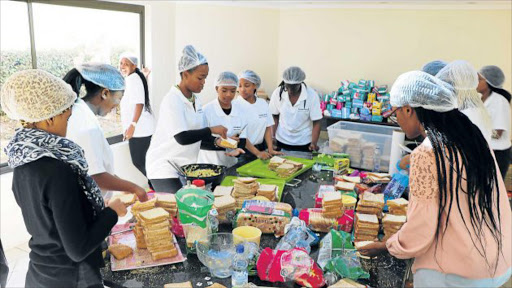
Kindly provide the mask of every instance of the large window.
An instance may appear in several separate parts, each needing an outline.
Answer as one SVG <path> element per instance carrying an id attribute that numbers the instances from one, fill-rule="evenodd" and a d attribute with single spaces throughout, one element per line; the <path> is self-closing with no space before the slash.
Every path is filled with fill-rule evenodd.
<path id="1" fill-rule="evenodd" d="M 17 71 L 33 68 L 43 69 L 59 77 L 63 77 L 72 67 L 85 62 L 99 62 L 109 64 L 117 68 L 119 55 L 125 51 L 131 51 L 143 56 L 144 6 L 94 1 L 5 1 L 0 1 L 1 22 L 0 28 L 1 62 L 0 86 L 11 75 Z M 123 132 L 121 126 L 118 108 L 105 117 L 98 117 L 107 138 L 114 139 Z M 9 120 L 0 109 L 1 125 L 1 155 L 0 163 L 5 163 L 7 158 L 3 150 L 19 125 L 16 121 Z"/>

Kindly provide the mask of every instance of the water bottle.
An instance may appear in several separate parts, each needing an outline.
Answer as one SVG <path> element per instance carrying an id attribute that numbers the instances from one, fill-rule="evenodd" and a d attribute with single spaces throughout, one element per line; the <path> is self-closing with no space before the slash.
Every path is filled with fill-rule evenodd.
<path id="1" fill-rule="evenodd" d="M 380 146 L 377 145 L 374 150 L 373 161 L 374 163 L 373 172 L 379 172 L 380 170 L 381 155 Z"/>
<path id="2" fill-rule="evenodd" d="M 233 260 L 232 287 L 241 287 L 248 284 L 248 273 L 247 269 L 248 267 L 248 263 L 245 257 L 243 244 L 236 245 L 236 253 Z"/>
<path id="3" fill-rule="evenodd" d="M 218 211 L 215 209 L 213 209 L 209 211 L 208 216 L 208 225 L 209 233 L 212 234 L 217 233 L 218 231 L 219 224 L 218 215 Z"/>

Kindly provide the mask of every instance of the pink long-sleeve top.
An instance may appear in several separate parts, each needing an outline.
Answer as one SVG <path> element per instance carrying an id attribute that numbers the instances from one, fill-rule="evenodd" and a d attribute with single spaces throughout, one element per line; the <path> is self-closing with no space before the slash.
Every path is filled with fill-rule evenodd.
<path id="1" fill-rule="evenodd" d="M 390 254 L 401 259 L 415 258 L 412 269 L 414 274 L 418 269 L 431 269 L 446 274 L 454 274 L 471 279 L 493 278 L 502 275 L 511 267 L 512 249 L 512 214 L 504 183 L 497 166 L 500 196 L 497 201 L 500 208 L 501 232 L 502 242 L 501 253 L 497 254 L 498 246 L 489 229 L 484 225 L 482 230 L 476 233 L 471 226 L 466 194 L 461 190 L 457 191 L 460 200 L 462 212 L 468 228 L 467 229 L 457 207 L 456 200 L 454 200 L 446 231 L 437 242 L 436 237 L 439 196 L 436 167 L 434 152 L 428 137 L 421 145 L 414 150 L 411 156 L 410 189 L 410 196 L 407 217 L 407 223 L 394 235 L 387 240 L 386 245 Z M 480 243 L 477 238 L 481 238 L 485 248 L 480 250 L 486 251 L 483 257 L 473 243 L 472 237 L 478 247 Z M 442 223 L 446 222 L 447 208 L 441 216 Z M 498 261 L 496 272 L 494 274 L 494 264 Z M 466 183 L 463 179 L 462 187 L 465 191 Z M 447 162 L 447 172 L 451 168 Z M 497 209 L 495 209 L 495 217 L 497 217 Z M 492 193 L 497 194 L 496 188 Z M 491 268 L 486 265 L 490 263 Z M 454 182 L 456 177 L 454 172 Z"/>

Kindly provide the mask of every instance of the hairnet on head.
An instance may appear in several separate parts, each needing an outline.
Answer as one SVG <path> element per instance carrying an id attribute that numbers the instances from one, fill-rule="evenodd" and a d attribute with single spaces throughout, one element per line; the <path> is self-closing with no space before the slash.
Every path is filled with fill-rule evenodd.
<path id="1" fill-rule="evenodd" d="M 58 115 L 71 106 L 77 98 L 76 93 L 72 90 L 71 86 L 59 78 L 45 71 L 36 69 L 31 69 L 18 72 L 10 76 L 3 85 L 1 92 L 1 107 L 8 117 L 14 120 L 23 120 L 27 122 L 33 123 L 48 119 Z"/>
<path id="2" fill-rule="evenodd" d="M 305 80 L 306 76 L 304 71 L 299 67 L 295 66 L 292 66 L 284 70 L 283 75 L 283 79 L 284 83 L 289 84 L 299 84 L 303 82 Z"/>
<path id="3" fill-rule="evenodd" d="M 502 86 L 505 80 L 505 76 L 502 70 L 498 67 L 493 65 L 488 65 L 490 66 L 486 66 L 482 67 L 479 73 L 486 79 L 487 83 L 494 87 L 498 88 L 502 88 Z"/>
<path id="4" fill-rule="evenodd" d="M 120 55 L 119 60 L 120 61 L 124 58 L 128 60 L 133 64 L 136 66 L 138 66 L 138 56 L 137 58 L 136 54 L 129 52 L 125 52 Z"/>
<path id="5" fill-rule="evenodd" d="M 390 94 L 391 106 L 402 107 L 409 104 L 412 107 L 421 107 L 428 110 L 432 110 L 438 112 L 446 112 L 457 108 L 457 100 L 451 85 L 433 76 L 421 71 L 410 71 L 399 76 L 393 85 Z"/>
<path id="6" fill-rule="evenodd" d="M 178 69 L 180 73 L 191 69 L 200 65 L 207 64 L 207 60 L 205 56 L 195 50 L 195 49 L 192 45 L 188 45 L 184 47 L 182 55 L 179 62 Z"/>
<path id="7" fill-rule="evenodd" d="M 81 74 L 84 79 L 93 83 L 101 87 L 111 90 L 116 91 L 125 89 L 125 82 L 123 77 L 119 71 L 111 65 L 99 63 L 85 63 L 76 67 L 77 71 Z"/>
<path id="8" fill-rule="evenodd" d="M 219 74 L 216 80 L 215 85 L 216 87 L 223 86 L 231 86 L 238 87 L 238 79 L 237 75 L 231 72 L 227 71 Z"/>
<path id="9" fill-rule="evenodd" d="M 482 102 L 479 94 L 476 90 L 478 83 L 478 76 L 477 72 L 471 64 L 464 60 L 458 60 L 449 63 L 437 73 L 436 77 L 452 85 L 455 90 L 458 100 L 459 109 L 462 110 L 479 106 L 478 104 Z"/>
<path id="10" fill-rule="evenodd" d="M 431 75 L 434 76 L 443 68 L 448 64 L 448 63 L 442 60 L 435 60 L 425 64 L 422 68 L 422 71 Z"/>
<path id="11" fill-rule="evenodd" d="M 254 71 L 250 70 L 246 70 L 242 72 L 241 72 L 238 77 L 240 79 L 244 79 L 250 81 L 250 82 L 255 84 L 257 88 L 259 88 L 261 84 L 261 79 Z"/>

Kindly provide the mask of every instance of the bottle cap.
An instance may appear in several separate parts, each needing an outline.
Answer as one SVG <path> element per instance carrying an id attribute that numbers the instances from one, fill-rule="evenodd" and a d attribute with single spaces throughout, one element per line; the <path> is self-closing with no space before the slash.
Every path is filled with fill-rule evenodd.
<path id="1" fill-rule="evenodd" d="M 205 181 L 201 179 L 196 179 L 192 181 L 192 184 L 196 186 L 197 187 L 204 187 L 205 185 Z"/>
<path id="2" fill-rule="evenodd" d="M 236 252 L 240 254 L 240 253 L 244 253 L 244 248 L 243 244 L 238 244 L 236 247 Z"/>

